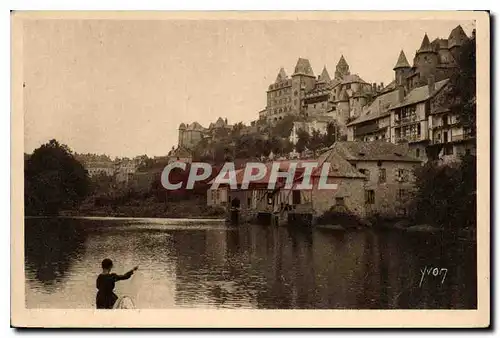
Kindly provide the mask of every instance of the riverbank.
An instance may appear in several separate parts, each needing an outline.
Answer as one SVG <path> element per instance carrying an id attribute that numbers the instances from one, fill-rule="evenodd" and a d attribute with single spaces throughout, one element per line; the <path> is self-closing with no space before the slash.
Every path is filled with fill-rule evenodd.
<path id="1" fill-rule="evenodd" d="M 193 218 L 218 219 L 226 217 L 225 209 L 207 206 L 197 199 L 167 202 L 158 202 L 153 198 L 149 198 L 144 200 L 133 200 L 121 205 L 105 205 L 97 206 L 91 203 L 85 204 L 74 210 L 66 210 L 59 213 L 62 216 L 76 216 L 81 217 L 85 216 L 94 217 L 115 217 L 158 218 Z"/>

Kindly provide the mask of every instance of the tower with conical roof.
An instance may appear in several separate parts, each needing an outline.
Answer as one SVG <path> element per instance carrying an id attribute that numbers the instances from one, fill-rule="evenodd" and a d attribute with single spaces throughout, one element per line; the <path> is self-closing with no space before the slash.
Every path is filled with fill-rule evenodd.
<path id="1" fill-rule="evenodd" d="M 341 57 L 339 61 L 336 66 L 335 77 L 335 79 L 341 79 L 345 76 L 350 74 L 349 67 L 343 55 L 341 55 Z"/>
<path id="2" fill-rule="evenodd" d="M 452 54 L 455 59 L 457 59 L 460 47 L 466 43 L 469 39 L 461 26 L 462 25 L 459 25 L 453 29 L 450 34 L 448 38 L 448 48 Z"/>
<path id="3" fill-rule="evenodd" d="M 294 72 L 291 77 L 292 77 L 292 113 L 297 115 L 301 113 L 301 103 L 305 93 L 311 90 L 315 87 L 316 83 L 316 78 L 313 71 L 310 63 L 308 59 L 303 58 L 299 58 L 295 67 Z"/>
<path id="4" fill-rule="evenodd" d="M 329 74 L 326 68 L 326 65 L 325 65 L 320 76 L 318 77 L 318 81 L 323 83 L 327 83 L 331 81 L 330 75 Z"/>
<path id="5" fill-rule="evenodd" d="M 410 66 L 403 50 L 401 50 L 400 54 L 396 63 L 396 64 L 393 69 L 395 72 L 395 76 L 396 84 L 400 86 L 405 84 L 405 80 L 411 68 Z"/>
<path id="6" fill-rule="evenodd" d="M 438 62 L 438 52 L 434 49 L 429 40 L 427 34 L 425 34 L 419 50 L 416 51 L 414 66 L 418 68 L 421 76 L 427 77 L 430 73 L 432 71 L 436 69 Z"/>

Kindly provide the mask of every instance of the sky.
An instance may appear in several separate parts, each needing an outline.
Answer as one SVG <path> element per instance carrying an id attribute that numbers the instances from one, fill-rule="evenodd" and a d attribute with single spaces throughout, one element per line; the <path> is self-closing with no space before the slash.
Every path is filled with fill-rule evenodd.
<path id="1" fill-rule="evenodd" d="M 30 153 L 42 144 L 54 138 L 79 153 L 93 153 L 132 157 L 137 155 L 164 156 L 177 142 L 179 124 L 197 121 L 206 127 L 220 116 L 227 119 L 230 124 L 255 120 L 266 104 L 266 91 L 270 83 L 274 82 L 281 66 L 291 75 L 299 57 L 308 58 L 317 77 L 325 64 L 332 78 L 340 56 L 344 55 L 352 73 L 359 74 L 364 81 L 388 84 L 394 77 L 393 69 L 400 51 L 404 50 L 410 64 L 426 32 L 431 40 L 438 37 L 447 38 L 451 30 L 460 23 L 468 36 L 474 27 L 473 21 L 438 21 L 422 20 L 406 21 L 276 21 L 168 20 L 44 20 L 29 20 L 24 26 L 23 55 L 25 152 Z"/>

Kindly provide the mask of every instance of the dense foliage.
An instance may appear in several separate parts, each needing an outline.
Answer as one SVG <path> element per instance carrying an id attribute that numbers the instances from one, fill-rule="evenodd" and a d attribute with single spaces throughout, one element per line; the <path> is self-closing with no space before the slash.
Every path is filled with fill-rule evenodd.
<path id="1" fill-rule="evenodd" d="M 416 184 L 417 190 L 414 202 L 415 204 L 413 217 L 416 222 L 428 224 L 441 227 L 451 231 L 466 227 L 471 228 L 475 227 L 476 221 L 476 156 L 466 155 L 460 161 L 445 165 L 439 165 L 432 161 L 427 163 L 416 171 Z"/>
<path id="2" fill-rule="evenodd" d="M 60 210 L 75 207 L 84 199 L 89 190 L 90 184 L 88 176 L 82 164 L 75 159 L 70 149 L 65 145 L 61 145 L 56 140 L 52 140 L 38 148 L 35 149 L 32 155 L 25 158 L 25 211 L 26 215 L 56 215 Z"/>

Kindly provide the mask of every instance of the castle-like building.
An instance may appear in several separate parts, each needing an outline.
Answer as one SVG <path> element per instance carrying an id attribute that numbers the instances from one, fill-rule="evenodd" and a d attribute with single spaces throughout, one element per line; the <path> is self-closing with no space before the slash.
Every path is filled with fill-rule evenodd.
<path id="1" fill-rule="evenodd" d="M 267 107 L 259 113 L 259 117 L 271 123 L 279 121 L 286 115 L 302 116 L 308 120 L 316 118 L 336 120 L 341 129 L 345 131 L 345 125 L 352 119 L 358 116 L 363 106 L 369 103 L 376 94 L 382 89 L 383 85 L 370 84 L 363 80 L 359 75 L 350 73 L 349 65 L 342 54 L 336 66 L 333 80 L 325 65 L 319 77 L 315 76 L 309 60 L 299 57 L 292 76 L 288 77 L 284 68 L 280 68 L 275 82 L 269 85 L 267 93 Z"/>
<path id="2" fill-rule="evenodd" d="M 348 140 L 357 141 L 370 141 L 383 140 L 394 143 L 407 143 L 414 156 L 425 161 L 430 158 L 452 159 L 461 154 L 475 153 L 475 139 L 473 133 L 461 124 L 456 114 L 449 110 L 449 99 L 445 93 L 449 90 L 450 76 L 460 71 L 458 61 L 461 47 L 467 42 L 474 37 L 474 30 L 471 39 L 467 36 L 461 26 L 457 26 L 451 32 L 448 39 L 436 38 L 431 42 L 425 33 L 419 49 L 415 53 L 412 66 L 408 61 L 405 54 L 402 50 L 394 67 L 394 81 L 384 88 L 371 103 L 363 108 L 361 114 L 347 125 L 347 134 Z"/>
<path id="3" fill-rule="evenodd" d="M 222 135 L 229 132 L 232 128 L 232 126 L 228 124 L 227 118 L 223 120 L 220 116 L 215 123 L 210 123 L 209 127 L 205 128 L 197 122 L 193 122 L 189 124 L 181 123 L 178 130 L 178 147 L 187 149 L 191 150 L 203 139 L 213 139 L 218 135 Z"/>

